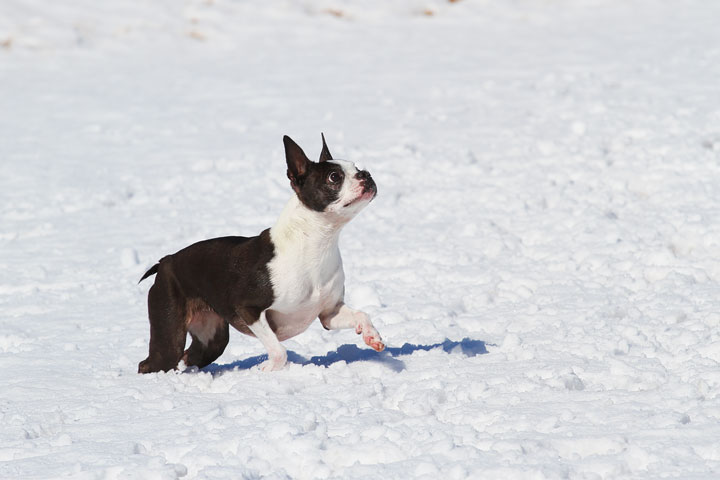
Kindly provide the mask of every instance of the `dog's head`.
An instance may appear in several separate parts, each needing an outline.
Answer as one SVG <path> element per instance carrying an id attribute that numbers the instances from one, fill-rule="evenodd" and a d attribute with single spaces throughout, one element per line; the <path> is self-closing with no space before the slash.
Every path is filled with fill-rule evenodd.
<path id="1" fill-rule="evenodd" d="M 287 167 L 287 175 L 290 180 L 292 188 L 303 205 L 312 210 L 336 215 L 349 220 L 370 202 L 377 195 L 377 187 L 370 174 L 365 170 L 359 170 L 352 162 L 333 159 L 322 135 L 323 146 L 319 162 L 313 162 L 309 160 L 301 148 L 287 135 L 283 139 L 285 148 Z"/>

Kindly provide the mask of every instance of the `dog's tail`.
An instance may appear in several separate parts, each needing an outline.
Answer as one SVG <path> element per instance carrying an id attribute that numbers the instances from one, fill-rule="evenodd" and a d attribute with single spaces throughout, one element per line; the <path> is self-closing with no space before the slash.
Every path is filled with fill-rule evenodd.
<path id="1" fill-rule="evenodd" d="M 159 268 L 159 262 L 154 265 L 147 271 L 145 273 L 139 281 L 138 284 L 147 278 L 157 273 Z"/>

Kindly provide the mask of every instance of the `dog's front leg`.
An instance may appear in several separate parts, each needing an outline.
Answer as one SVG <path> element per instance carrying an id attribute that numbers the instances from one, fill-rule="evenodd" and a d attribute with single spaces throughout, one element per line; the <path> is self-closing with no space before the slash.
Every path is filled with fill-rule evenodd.
<path id="1" fill-rule="evenodd" d="M 267 371 L 280 370 L 285 366 L 287 359 L 287 353 L 284 347 L 280 342 L 268 323 L 266 315 L 266 311 L 262 311 L 254 322 L 250 323 L 246 321 L 248 327 L 255 337 L 259 339 L 268 352 L 268 359 L 260 365 L 261 371 Z"/>
<path id="2" fill-rule="evenodd" d="M 357 333 L 363 335 L 364 342 L 376 351 L 382 351 L 385 347 L 380 335 L 371 322 L 368 315 L 364 312 L 352 309 L 342 302 L 341 302 L 328 312 L 323 312 L 318 316 L 322 324 L 327 330 L 354 328 Z"/>

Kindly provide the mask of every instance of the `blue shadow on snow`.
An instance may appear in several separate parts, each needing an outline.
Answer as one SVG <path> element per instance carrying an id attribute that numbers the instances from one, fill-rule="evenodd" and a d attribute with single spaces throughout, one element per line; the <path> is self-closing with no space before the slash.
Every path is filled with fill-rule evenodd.
<path id="1" fill-rule="evenodd" d="M 292 351 L 288 351 L 288 362 L 301 365 L 314 365 L 327 367 L 338 362 L 352 363 L 360 361 L 368 361 L 383 364 L 395 372 L 399 372 L 405 369 L 405 363 L 396 357 L 410 355 L 417 351 L 428 351 L 441 348 L 445 353 L 455 353 L 459 352 L 469 357 L 488 353 L 485 342 L 480 340 L 473 340 L 469 338 L 465 338 L 459 342 L 446 339 L 442 342 L 430 345 L 418 345 L 406 343 L 400 347 L 387 347 L 383 352 L 377 352 L 369 348 L 361 348 L 353 344 L 346 344 L 321 356 L 314 356 L 308 359 Z M 212 364 L 201 370 L 215 375 L 234 370 L 245 370 L 255 367 L 267 359 L 267 354 L 248 358 L 224 365 Z"/>

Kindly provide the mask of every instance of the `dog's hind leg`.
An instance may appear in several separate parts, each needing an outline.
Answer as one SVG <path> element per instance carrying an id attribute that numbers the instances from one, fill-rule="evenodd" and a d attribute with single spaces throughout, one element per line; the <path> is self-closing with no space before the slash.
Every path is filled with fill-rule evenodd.
<path id="1" fill-rule="evenodd" d="M 158 275 L 148 294 L 148 308 L 150 327 L 149 356 L 138 365 L 138 373 L 147 373 L 172 370 L 176 367 L 181 358 L 186 339 L 186 325 L 187 303 L 179 288 L 165 271 L 162 264 Z"/>
<path id="2" fill-rule="evenodd" d="M 214 361 L 224 352 L 229 340 L 229 324 L 214 312 L 210 310 L 206 307 L 199 311 L 190 306 L 191 311 L 194 311 L 187 326 L 192 338 L 192 342 L 189 348 L 185 352 L 182 359 L 187 366 L 195 366 L 202 368 L 210 364 Z"/>

